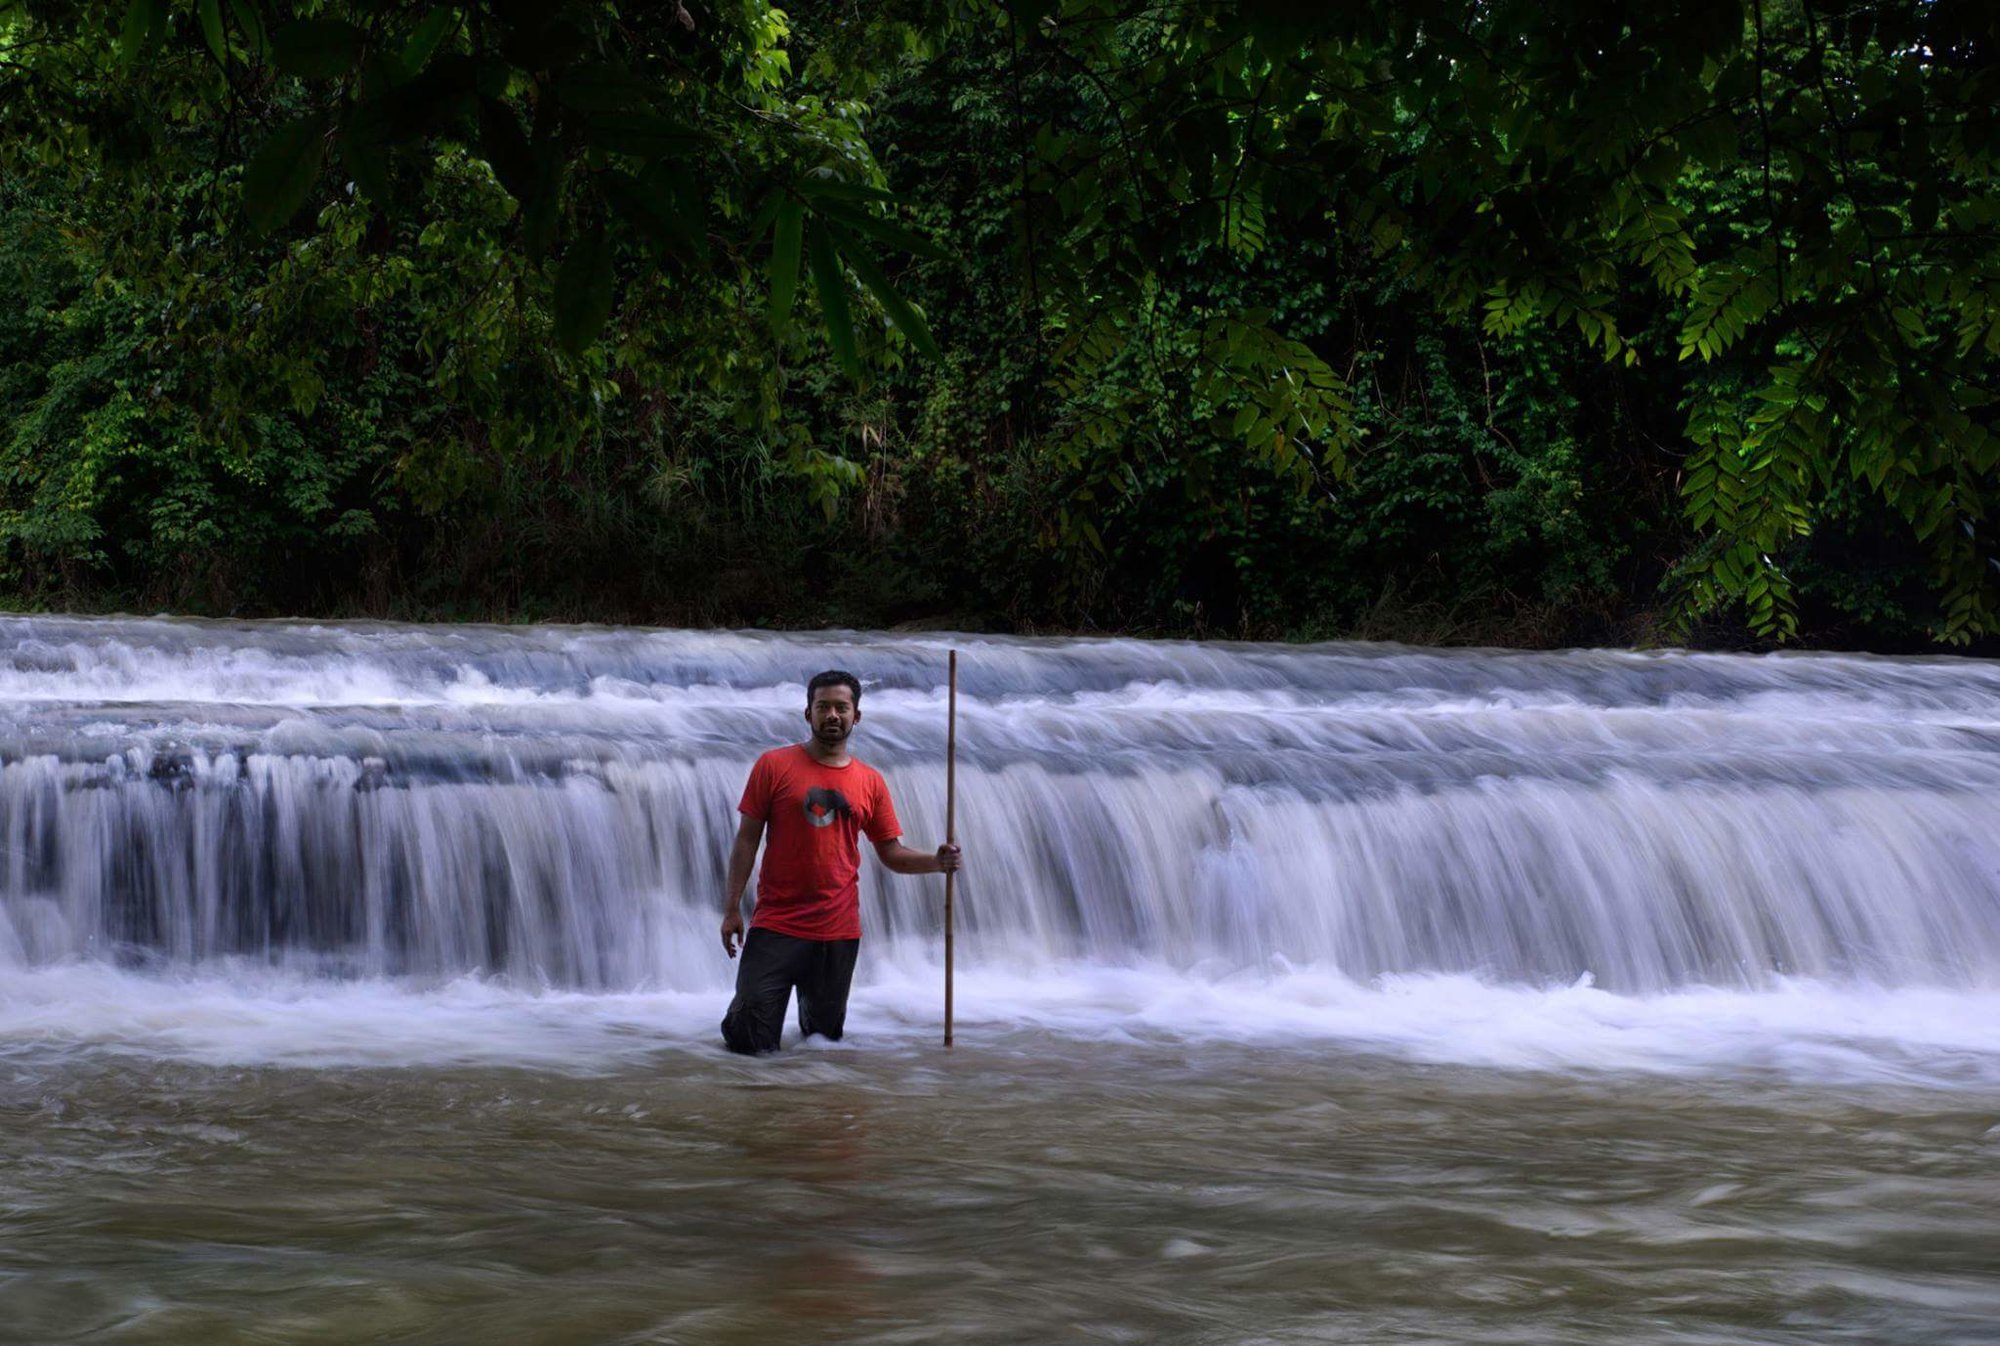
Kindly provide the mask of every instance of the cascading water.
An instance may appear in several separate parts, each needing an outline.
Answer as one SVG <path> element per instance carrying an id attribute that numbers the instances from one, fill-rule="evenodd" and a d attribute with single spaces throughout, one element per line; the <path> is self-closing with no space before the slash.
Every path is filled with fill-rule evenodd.
<path id="1" fill-rule="evenodd" d="M 1593 983 L 1593 1023 L 1665 993 L 1748 1001 L 1814 987 L 1803 1019 L 1885 995 L 1953 1046 L 2000 1051 L 1990 1012 L 2000 981 L 2000 667 L 1974 661 L 1602 653 L 1530 654 L 875 634 L 809 635 L 0 618 L 0 979 L 95 967 L 163 988 L 288 976 L 297 984 L 439 988 L 471 975 L 511 994 L 695 994 L 704 1033 L 733 972 L 716 942 L 717 900 L 738 790 L 756 753 L 802 736 L 803 680 L 825 666 L 853 669 L 867 684 L 855 752 L 885 770 L 912 845 L 942 839 L 945 647 L 961 648 L 962 968 L 985 992 L 961 1003 L 972 1016 L 1296 1034 L 1320 1017 L 1348 1035 L 1421 1036 Z M 937 955 L 937 881 L 896 878 L 864 860 L 865 986 L 914 1022 Z M 1392 994 L 1425 983 L 1489 997 L 1457 1006 Z"/>

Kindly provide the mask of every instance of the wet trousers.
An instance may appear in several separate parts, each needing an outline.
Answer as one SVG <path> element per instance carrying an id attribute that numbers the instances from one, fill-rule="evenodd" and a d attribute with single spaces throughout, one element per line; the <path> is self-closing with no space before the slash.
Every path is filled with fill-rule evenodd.
<path id="1" fill-rule="evenodd" d="M 745 1055 L 777 1051 L 788 999 L 797 991 L 799 1026 L 803 1035 L 819 1034 L 834 1041 L 842 1037 L 848 998 L 860 940 L 809 940 L 752 927 L 741 950 L 734 996 L 720 1027 L 728 1049 Z"/>

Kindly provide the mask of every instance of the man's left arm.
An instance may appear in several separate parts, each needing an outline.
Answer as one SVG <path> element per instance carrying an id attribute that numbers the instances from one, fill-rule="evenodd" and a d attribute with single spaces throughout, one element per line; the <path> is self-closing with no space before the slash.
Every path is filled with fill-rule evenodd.
<path id="1" fill-rule="evenodd" d="M 899 837 L 876 843 L 876 851 L 883 864 L 893 872 L 910 875 L 955 872 L 961 868 L 961 855 L 959 846 L 949 844 L 940 846 L 934 853 L 917 850 L 904 845 Z"/>

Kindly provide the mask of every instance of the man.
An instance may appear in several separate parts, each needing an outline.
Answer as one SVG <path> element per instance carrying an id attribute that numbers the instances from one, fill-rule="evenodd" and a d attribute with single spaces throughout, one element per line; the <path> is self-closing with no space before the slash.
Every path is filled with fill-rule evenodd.
<path id="1" fill-rule="evenodd" d="M 859 682 L 852 674 L 834 669 L 814 676 L 807 686 L 808 741 L 767 752 L 755 763 L 738 808 L 741 817 L 729 860 L 720 937 L 730 958 L 742 949 L 735 994 L 720 1028 L 729 1050 L 749 1054 L 777 1051 L 788 998 L 796 989 L 801 1033 L 840 1040 L 860 937 L 858 837 L 865 832 L 885 866 L 902 875 L 950 872 L 960 868 L 960 849 L 947 843 L 931 854 L 905 847 L 886 784 L 877 771 L 847 753 L 847 740 L 861 719 Z M 767 825 L 770 841 L 761 867 L 751 927 L 746 938 L 739 904 Z"/>

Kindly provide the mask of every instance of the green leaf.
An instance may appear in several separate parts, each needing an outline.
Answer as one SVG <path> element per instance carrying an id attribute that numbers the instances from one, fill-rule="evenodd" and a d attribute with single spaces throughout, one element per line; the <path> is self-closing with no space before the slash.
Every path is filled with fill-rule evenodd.
<path id="1" fill-rule="evenodd" d="M 888 318 L 921 353 L 932 360 L 942 360 L 942 355 L 922 318 L 895 288 L 874 258 L 851 237 L 834 225 L 827 223 L 820 227 L 828 232 L 846 264 L 883 309 Z"/>
<path id="2" fill-rule="evenodd" d="M 306 78 L 338 78 L 350 72 L 358 62 L 366 41 L 366 34 L 354 24 L 334 19 L 303 19 L 290 22 L 276 30 L 272 38 L 276 64 L 286 72 Z"/>
<path id="3" fill-rule="evenodd" d="M 557 342 L 572 356 L 581 355 L 597 338 L 608 320 L 613 304 L 613 274 L 611 249 L 601 227 L 595 227 L 577 239 L 568 250 L 557 276 L 553 305 L 553 319 Z"/>
<path id="4" fill-rule="evenodd" d="M 326 117 L 316 114 L 287 123 L 272 132 L 250 162 L 243 176 L 243 202 L 245 213 L 255 231 L 264 235 L 285 224 L 305 201 L 318 177 L 325 149 Z"/>
<path id="5" fill-rule="evenodd" d="M 165 11 L 164 0 L 130 0 L 123 22 L 118 47 L 118 58 L 121 66 L 129 66 L 155 43 L 164 26 Z"/>
<path id="6" fill-rule="evenodd" d="M 407 39 L 400 54 L 401 65 L 408 74 L 414 75 L 422 71 L 439 45 L 458 26 L 459 16 L 455 7 L 450 5 L 438 5 L 429 11 Z"/>
<path id="7" fill-rule="evenodd" d="M 814 213 L 838 222 L 854 232 L 891 248 L 933 260 L 942 260 L 947 256 L 940 247 L 928 239 L 892 221 L 875 216 L 865 210 L 836 201 L 823 199 L 814 201 Z"/>
<path id="8" fill-rule="evenodd" d="M 860 385 L 863 377 L 844 277 L 829 232 L 821 227 L 808 231 L 807 250 L 810 268 L 831 344 L 838 362 L 851 381 Z"/>
<path id="9" fill-rule="evenodd" d="M 746 231 L 752 235 L 760 234 L 774 225 L 779 208 L 787 198 L 781 192 L 771 192 L 766 195 L 749 221 Z"/>
<path id="10" fill-rule="evenodd" d="M 788 326 L 799 279 L 802 240 L 803 208 L 799 202 L 787 198 L 778 208 L 773 231 L 773 250 L 770 268 L 769 321 L 774 332 L 782 336 Z"/>
<path id="11" fill-rule="evenodd" d="M 269 56 L 269 44 L 261 16 L 252 0 L 230 0 L 231 11 L 254 59 L 261 62 Z"/>
<path id="12" fill-rule="evenodd" d="M 198 0 L 197 16 L 206 43 L 218 64 L 227 64 L 228 51 L 219 0 Z"/>

